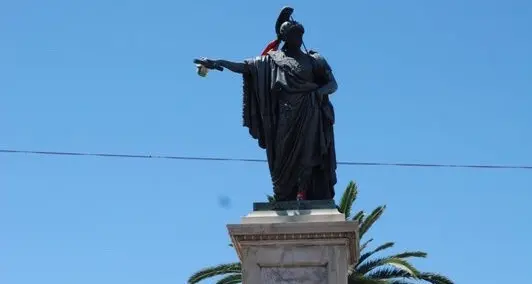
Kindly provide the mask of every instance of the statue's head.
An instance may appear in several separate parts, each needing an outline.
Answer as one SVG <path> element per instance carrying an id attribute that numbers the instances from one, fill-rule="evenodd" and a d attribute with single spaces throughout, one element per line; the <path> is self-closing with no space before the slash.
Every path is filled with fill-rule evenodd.
<path id="1" fill-rule="evenodd" d="M 287 48 L 300 48 L 303 42 L 303 35 L 305 31 L 303 25 L 298 22 L 294 21 L 286 21 L 281 25 L 280 30 L 280 35 L 282 40 L 284 41 Z"/>

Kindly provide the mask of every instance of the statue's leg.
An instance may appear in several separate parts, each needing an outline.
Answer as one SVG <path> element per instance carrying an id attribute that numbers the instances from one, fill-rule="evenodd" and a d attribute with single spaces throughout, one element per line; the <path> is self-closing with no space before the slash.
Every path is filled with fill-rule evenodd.
<path id="1" fill-rule="evenodd" d="M 331 187 L 330 176 L 327 169 L 324 170 L 322 167 L 318 166 L 318 167 L 313 168 L 312 174 L 310 178 L 308 187 L 307 188 L 307 200 L 328 200 L 333 199 L 333 190 Z"/>
<path id="2" fill-rule="evenodd" d="M 274 195 L 275 201 L 292 201 L 297 199 L 298 188 L 296 187 L 286 188 L 282 188 L 278 186 L 277 186 L 275 187 L 274 188 Z"/>

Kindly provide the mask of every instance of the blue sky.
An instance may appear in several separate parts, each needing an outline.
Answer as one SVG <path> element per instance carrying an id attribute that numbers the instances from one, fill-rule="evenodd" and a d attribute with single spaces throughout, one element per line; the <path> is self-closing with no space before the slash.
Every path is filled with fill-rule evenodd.
<path id="1" fill-rule="evenodd" d="M 510 164 L 532 164 L 532 55 L 532 4 L 528 1 L 325 1 L 265 1 L 112 1 L 21 0 L 0 2 L 0 149 L 101 152 L 256 158 L 265 156 L 241 125 L 241 77 L 227 72 L 212 72 L 205 78 L 197 77 L 192 59 L 199 56 L 239 60 L 257 55 L 274 36 L 273 26 L 279 9 L 288 3 L 296 8 L 294 16 L 306 26 L 305 45 L 321 52 L 333 68 L 340 87 L 333 99 L 337 115 L 336 135 L 338 159 L 344 161 Z M 235 223 L 251 210 L 252 201 L 262 201 L 271 190 L 266 164 L 18 155 L 0 153 L 0 282 L 9 284 L 182 283 L 194 271 L 205 266 L 236 260 L 236 255 L 228 245 L 227 223 Z M 522 282 L 531 255 L 532 172 L 523 170 L 484 170 L 339 166 L 337 191 L 340 195 L 349 180 L 357 180 L 361 192 L 357 207 L 368 211 L 381 204 L 389 205 L 385 214 L 370 233 L 377 243 L 396 240 L 396 250 L 424 250 L 430 253 L 427 260 L 416 262 L 422 269 L 444 273 L 459 283 L 505 284 Z M 218 199 L 224 196 L 231 198 L 229 208 L 219 206 Z"/>

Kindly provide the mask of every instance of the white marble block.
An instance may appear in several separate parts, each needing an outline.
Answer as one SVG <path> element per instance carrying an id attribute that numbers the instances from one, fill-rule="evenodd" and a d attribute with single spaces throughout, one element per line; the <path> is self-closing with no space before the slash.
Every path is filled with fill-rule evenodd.
<path id="1" fill-rule="evenodd" d="M 232 224 L 227 226 L 234 246 L 242 264 L 243 284 L 347 284 L 347 278 L 348 266 L 356 263 L 359 256 L 358 245 L 358 226 L 356 222 L 346 221 L 344 216 L 335 209 L 315 209 L 311 210 L 255 211 L 244 217 L 241 224 Z"/>

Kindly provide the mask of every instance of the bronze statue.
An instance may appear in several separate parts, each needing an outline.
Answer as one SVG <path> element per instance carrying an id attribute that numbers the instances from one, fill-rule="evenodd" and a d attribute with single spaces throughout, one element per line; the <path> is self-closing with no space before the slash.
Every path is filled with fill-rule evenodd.
<path id="1" fill-rule="evenodd" d="M 334 109 L 328 97 L 337 90 L 337 84 L 331 68 L 323 56 L 314 51 L 302 51 L 304 26 L 291 18 L 293 8 L 285 7 L 281 11 L 276 24 L 277 39 L 270 43 L 260 56 L 240 62 L 233 62 L 225 60 L 197 59 L 194 62 L 199 64 L 199 69 L 204 68 L 220 70 L 226 69 L 243 75 L 243 125 L 248 128 L 251 135 L 266 152 L 276 201 L 305 200 L 331 200 L 334 196 L 334 186 L 337 182 L 336 173 L 336 160 L 333 128 L 334 120 Z M 284 42 L 282 48 L 278 50 L 280 43 Z M 204 76 L 205 72 L 198 70 Z"/>

